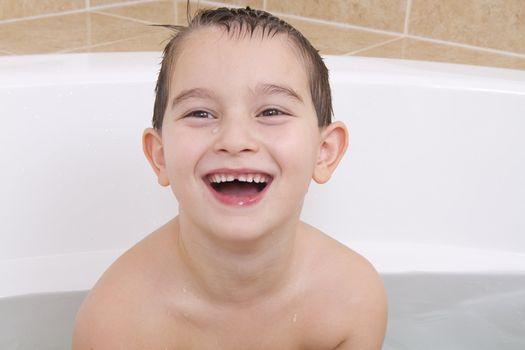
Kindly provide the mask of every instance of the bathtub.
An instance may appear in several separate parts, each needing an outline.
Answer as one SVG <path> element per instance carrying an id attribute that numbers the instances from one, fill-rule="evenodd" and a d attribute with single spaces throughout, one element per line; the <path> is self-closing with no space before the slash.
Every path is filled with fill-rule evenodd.
<path id="1" fill-rule="evenodd" d="M 350 149 L 329 184 L 310 187 L 302 217 L 368 258 L 383 276 L 389 298 L 389 321 L 384 350 L 491 349 L 525 349 L 525 72 L 445 64 L 348 57 L 325 57 L 331 74 L 336 119 L 346 121 L 350 132 Z M 0 57 L 0 109 L 2 120 L 0 190 L 0 349 L 69 349 L 75 311 L 98 277 L 122 252 L 176 214 L 177 206 L 169 189 L 160 188 L 141 151 L 141 130 L 150 125 L 155 81 L 160 59 L 159 53 L 114 53 Z"/>

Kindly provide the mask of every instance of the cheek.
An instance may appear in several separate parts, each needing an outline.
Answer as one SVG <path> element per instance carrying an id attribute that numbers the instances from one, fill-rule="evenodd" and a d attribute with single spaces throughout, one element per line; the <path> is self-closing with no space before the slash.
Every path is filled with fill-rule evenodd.
<path id="1" fill-rule="evenodd" d="M 312 127 L 308 125 L 301 125 L 290 128 L 281 130 L 272 138 L 270 138 L 269 146 L 273 150 L 273 154 L 282 168 L 282 171 L 292 173 L 296 181 L 302 180 L 302 182 L 308 183 L 313 175 L 313 171 L 317 157 L 318 150 L 319 134 L 317 127 Z"/>
<path id="2" fill-rule="evenodd" d="M 188 173 L 194 172 L 196 163 L 202 153 L 203 141 L 199 139 L 199 136 L 194 133 L 182 131 L 183 130 L 175 130 L 170 133 L 168 142 L 164 142 L 164 151 L 167 171 L 170 178 L 174 184 L 178 183 L 182 180 L 188 177 Z"/>

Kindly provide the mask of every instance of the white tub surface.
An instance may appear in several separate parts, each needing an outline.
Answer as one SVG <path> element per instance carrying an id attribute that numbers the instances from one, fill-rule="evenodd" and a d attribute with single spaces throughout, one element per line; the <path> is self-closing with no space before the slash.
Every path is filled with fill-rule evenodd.
<path id="1" fill-rule="evenodd" d="M 456 247 L 441 246 L 407 243 L 386 243 L 365 241 L 359 242 L 345 242 L 372 262 L 378 271 L 383 274 L 412 274 L 417 273 L 452 274 L 468 274 L 525 275 L 525 254 Z M 0 286 L 0 298 L 29 294 L 75 291 L 85 291 L 91 288 L 99 277 L 115 259 L 123 253 L 123 249 L 43 256 L 0 261 L 0 275 L 2 279 Z"/>
<path id="2" fill-rule="evenodd" d="M 401 242 L 491 250 L 521 254 L 525 253 L 525 114 L 525 72 L 456 65 L 347 57 L 328 57 L 336 118 L 347 123 L 350 133 L 350 149 L 331 181 L 324 186 L 312 185 L 305 204 L 303 218 L 343 242 Z M 176 204 L 170 190 L 159 187 L 142 153 L 141 140 L 142 130 L 151 124 L 153 90 L 160 59 L 158 53 L 115 53 L 6 57 L 0 57 L 0 103 L 5 131 L 0 139 L 0 156 L 4 166 L 0 176 L 0 261 L 20 258 L 122 249 L 128 247 L 176 214 Z"/>
<path id="3" fill-rule="evenodd" d="M 326 57 L 330 69 L 336 119 L 346 121 L 351 135 L 349 151 L 332 180 L 326 186 L 311 185 L 302 217 L 368 258 L 384 277 L 390 300 L 390 322 L 385 350 L 434 349 L 525 349 L 525 74 L 520 71 L 430 63 L 348 57 Z M 176 214 L 177 206 L 170 191 L 159 187 L 141 151 L 141 131 L 150 125 L 154 85 L 160 62 L 159 53 L 114 53 L 0 57 L 0 114 L 4 125 L 0 139 L 0 330 L 0 348 L 41 349 L 67 348 L 70 334 L 64 334 L 60 344 L 52 342 L 57 327 L 37 332 L 41 325 L 69 325 L 81 298 L 113 260 L 137 241 Z M 24 340 L 32 333 L 33 346 Z M 41 314 L 30 314 L 41 306 Z"/>

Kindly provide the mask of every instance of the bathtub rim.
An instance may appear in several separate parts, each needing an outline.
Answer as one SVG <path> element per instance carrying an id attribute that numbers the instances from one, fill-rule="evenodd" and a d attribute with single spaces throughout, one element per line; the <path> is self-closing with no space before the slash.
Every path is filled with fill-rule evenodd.
<path id="1" fill-rule="evenodd" d="M 396 59 L 346 56 L 322 55 L 329 69 L 332 84 L 344 81 L 379 84 L 411 85 L 453 89 L 488 91 L 525 95 L 525 70 L 520 70 L 437 62 Z M 140 82 L 156 81 L 156 74 L 151 75 L 152 67 L 156 73 L 160 70 L 161 52 L 112 52 L 110 53 L 82 53 L 5 56 L 0 57 L 0 75 L 2 79 L 0 89 L 27 86 L 52 86 L 70 84 Z"/>
<path id="2" fill-rule="evenodd" d="M 525 254 L 503 251 L 495 251 L 457 246 L 434 245 L 409 242 L 392 242 L 356 241 L 346 245 L 369 260 L 380 274 L 444 273 L 449 274 L 478 274 L 525 275 Z M 127 249 L 114 249 L 97 251 L 11 259 L 0 261 L 0 276 L 3 276 L 3 282 L 0 286 L 0 298 L 54 292 L 85 291 L 91 289 L 104 272 Z"/>
<path id="3" fill-rule="evenodd" d="M 347 81 L 368 84 L 391 84 L 420 85 L 453 89 L 494 91 L 525 96 L 525 71 L 444 63 L 426 62 L 346 56 L 324 56 L 331 71 L 342 73 L 332 77 L 332 84 Z M 29 86 L 84 84 L 109 84 L 117 82 L 152 82 L 157 78 L 151 74 L 152 68 L 158 71 L 161 53 L 157 52 L 125 53 L 68 54 L 0 57 L 0 90 Z M 407 242 L 382 242 L 352 242 L 347 245 L 367 257 L 380 273 L 434 272 L 459 273 L 525 273 L 525 254 L 450 246 L 439 246 Z M 0 276 L 6 276 L 0 287 L 0 297 L 56 291 L 88 290 L 102 273 L 125 249 L 108 250 L 0 260 Z M 90 73 L 101 70 L 102 74 L 95 75 Z M 448 256 L 446 261 L 439 260 L 444 256 Z M 49 70 L 41 71 L 46 66 Z M 35 77 L 34 72 L 41 73 Z"/>

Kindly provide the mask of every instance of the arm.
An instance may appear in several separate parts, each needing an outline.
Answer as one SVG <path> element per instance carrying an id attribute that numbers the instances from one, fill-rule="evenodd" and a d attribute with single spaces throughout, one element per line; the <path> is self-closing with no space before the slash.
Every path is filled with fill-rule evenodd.
<path id="1" fill-rule="evenodd" d="M 72 345 L 72 350 L 115 349 L 115 350 L 130 348 L 125 346 L 133 340 L 133 334 L 129 329 L 136 329 L 136 320 L 137 308 L 126 290 L 134 291 L 129 282 L 112 278 L 112 271 L 106 272 L 97 284 L 90 292 L 82 304 L 76 316 Z"/>
<path id="2" fill-rule="evenodd" d="M 355 299 L 351 304 L 351 309 L 347 311 L 349 315 L 355 315 L 350 323 L 346 339 L 334 350 L 381 350 L 386 331 L 387 321 L 387 298 L 383 283 L 376 272 L 371 265 L 367 264 L 363 272 L 360 277 L 360 290 L 354 298 Z"/>
<path id="3" fill-rule="evenodd" d="M 123 321 L 119 322 L 113 317 L 114 313 L 111 307 L 107 307 L 100 300 L 97 295 L 90 295 L 84 302 L 76 316 L 72 346 L 72 350 L 87 350 L 108 348 L 110 344 L 115 344 L 112 338 L 118 334 L 118 325 Z"/>

